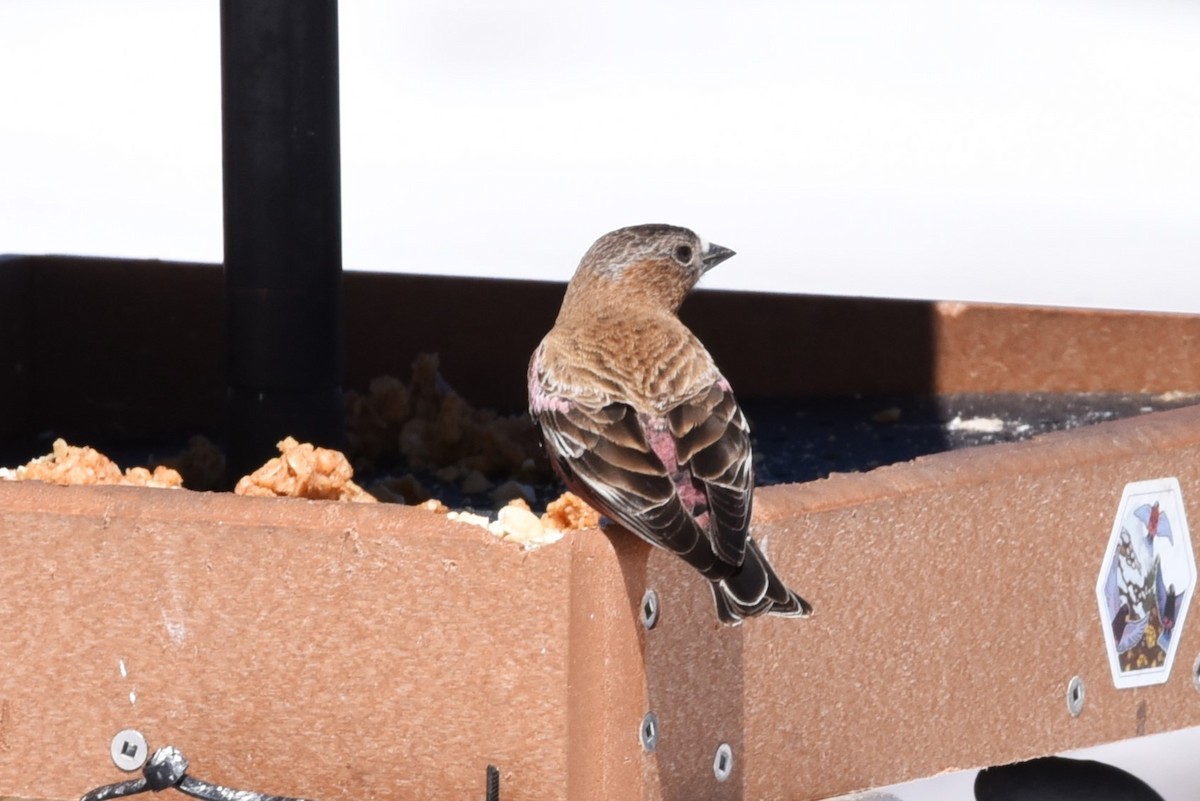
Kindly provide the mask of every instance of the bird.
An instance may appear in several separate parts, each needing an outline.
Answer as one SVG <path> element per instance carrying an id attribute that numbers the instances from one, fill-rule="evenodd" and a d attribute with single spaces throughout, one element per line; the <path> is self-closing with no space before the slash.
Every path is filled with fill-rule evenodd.
<path id="1" fill-rule="evenodd" d="M 1155 543 L 1156 539 L 1165 539 L 1174 546 L 1172 530 L 1169 517 L 1162 512 L 1159 502 L 1155 501 L 1153 505 L 1144 504 L 1134 510 L 1133 515 L 1145 525 L 1146 533 L 1140 544 L 1143 555 L 1148 563 L 1154 556 L 1156 549 Z"/>
<path id="2" fill-rule="evenodd" d="M 710 581 L 718 619 L 728 626 L 762 614 L 790 617 L 808 617 L 813 607 L 783 583 L 750 532 L 754 477 L 749 427 L 730 386 L 699 339 L 679 320 L 677 313 L 686 296 L 706 272 L 735 254 L 731 249 L 704 240 L 690 229 L 673 225 L 651 224 L 621 228 L 603 235 L 586 251 L 569 283 L 555 323 L 531 355 L 528 372 L 529 412 L 540 429 L 548 458 L 565 485 L 603 515 L 653 545 L 676 554 Z"/>

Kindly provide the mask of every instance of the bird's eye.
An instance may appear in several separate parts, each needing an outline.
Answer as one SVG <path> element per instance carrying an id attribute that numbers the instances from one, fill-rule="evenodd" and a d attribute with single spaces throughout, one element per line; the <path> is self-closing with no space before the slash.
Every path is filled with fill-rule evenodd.
<path id="1" fill-rule="evenodd" d="M 674 256 L 677 261 L 686 266 L 692 260 L 693 254 L 693 249 L 687 245 L 679 245 L 674 252 Z"/>

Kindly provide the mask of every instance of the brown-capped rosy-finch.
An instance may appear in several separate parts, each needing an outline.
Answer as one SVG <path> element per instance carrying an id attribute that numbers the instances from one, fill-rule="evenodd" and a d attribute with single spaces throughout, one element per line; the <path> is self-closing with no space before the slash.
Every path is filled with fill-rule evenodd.
<path id="1" fill-rule="evenodd" d="M 664 225 L 640 225 L 602 235 L 584 255 L 568 287 L 556 323 L 532 355 L 528 376 L 531 414 L 541 428 L 550 460 L 568 487 L 604 515 L 648 541 L 678 555 L 711 581 L 719 620 L 731 624 L 759 614 L 805 616 L 811 606 L 782 583 L 750 534 L 753 472 L 748 426 L 728 384 L 699 340 L 676 317 L 682 301 L 703 274 L 735 252 L 705 241 L 688 229 Z"/>

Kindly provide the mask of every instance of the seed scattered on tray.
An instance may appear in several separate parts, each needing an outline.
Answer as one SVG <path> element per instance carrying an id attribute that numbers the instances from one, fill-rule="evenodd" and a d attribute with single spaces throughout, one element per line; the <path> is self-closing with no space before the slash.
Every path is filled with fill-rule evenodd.
<path id="1" fill-rule="evenodd" d="M 600 514 L 572 492 L 568 491 L 547 505 L 546 512 L 542 517 L 542 523 L 548 527 L 565 531 L 598 528 L 600 523 Z"/>
<path id="2" fill-rule="evenodd" d="M 973 417 L 964 419 L 961 415 L 957 415 L 947 423 L 947 429 L 952 432 L 961 431 L 976 433 L 998 433 L 1004 430 L 1005 424 L 1003 420 L 995 417 Z"/>
<path id="3" fill-rule="evenodd" d="M 476 513 L 451 511 L 447 516 L 449 520 L 478 526 L 487 530 L 500 539 L 522 545 L 527 550 L 559 541 L 568 531 L 599 527 L 599 514 L 574 494 L 568 492 L 549 504 L 546 513 L 539 518 L 523 498 L 516 498 L 500 509 L 494 519 Z"/>
<path id="4" fill-rule="evenodd" d="M 429 471 L 445 481 L 461 480 L 465 494 L 484 494 L 492 485 L 510 478 L 525 481 L 549 480 L 550 472 L 528 414 L 504 415 L 490 409 L 475 409 L 447 383 L 440 373 L 437 354 L 420 354 L 413 365 L 411 381 L 407 384 L 390 375 L 372 379 L 366 392 L 348 391 L 345 398 L 347 450 L 357 470 L 381 469 L 397 463 L 404 463 L 410 471 Z"/>
<path id="5" fill-rule="evenodd" d="M 200 491 L 213 491 L 223 488 L 226 471 L 226 457 L 218 445 L 203 435 L 196 435 L 189 438 L 187 448 L 174 456 L 163 460 L 163 464 L 177 471 L 183 478 L 184 486 L 189 489 Z"/>
<path id="6" fill-rule="evenodd" d="M 295 497 L 316 500 L 336 500 L 358 502 L 376 502 L 376 499 L 352 481 L 353 469 L 344 455 L 337 451 L 314 446 L 310 443 L 299 443 L 291 436 L 278 443 L 281 456 L 273 458 L 253 473 L 240 479 L 234 490 L 239 495 L 258 496 Z"/>
<path id="7" fill-rule="evenodd" d="M 545 527 L 540 519 L 523 502 L 516 501 L 500 509 L 496 520 L 489 525 L 489 529 L 499 537 L 517 542 L 528 548 L 534 545 L 548 544 L 562 538 L 563 532 Z"/>
<path id="8" fill-rule="evenodd" d="M 61 485 L 119 485 L 164 488 L 181 488 L 183 482 L 179 473 L 171 468 L 159 465 L 152 471 L 144 467 L 132 467 L 123 473 L 117 464 L 99 451 L 87 446 L 79 447 L 70 445 L 62 438 L 54 440 L 52 453 L 34 459 L 25 465 L 9 470 L 0 470 L 0 478 L 11 480 L 34 480 Z"/>
<path id="9" fill-rule="evenodd" d="M 434 498 L 429 498 L 431 499 L 416 505 L 420 508 L 440 514 L 449 514 L 449 508 L 443 503 L 441 501 Z"/>
<path id="10" fill-rule="evenodd" d="M 433 498 L 430 492 L 413 474 L 409 473 L 398 477 L 390 476 L 376 480 L 369 484 L 367 491 L 381 502 L 411 505 L 420 505 Z"/>

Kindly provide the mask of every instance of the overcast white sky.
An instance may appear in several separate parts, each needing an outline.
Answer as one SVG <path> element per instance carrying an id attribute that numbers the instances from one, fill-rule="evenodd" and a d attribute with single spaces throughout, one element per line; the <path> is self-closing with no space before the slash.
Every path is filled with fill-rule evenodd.
<path id="1" fill-rule="evenodd" d="M 808 292 L 1110 306 L 1200 312 L 1200 4 L 1171 0 L 924 0 L 687 2 L 575 4 L 551 0 L 488 2 L 345 0 L 341 3 L 344 257 L 347 268 L 566 279 L 594 237 L 621 225 L 655 220 L 686 225 L 740 253 L 706 280 L 706 285 Z M 217 261 L 221 260 L 219 38 L 216 0 L 0 0 L 0 253 L 55 252 Z"/>

